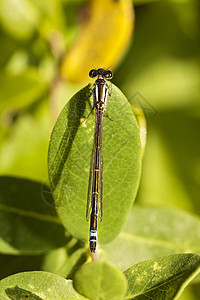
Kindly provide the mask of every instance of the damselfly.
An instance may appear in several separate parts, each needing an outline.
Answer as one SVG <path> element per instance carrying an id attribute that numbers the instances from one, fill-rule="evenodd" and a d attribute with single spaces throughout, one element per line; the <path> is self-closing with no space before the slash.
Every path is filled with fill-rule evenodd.
<path id="1" fill-rule="evenodd" d="M 95 109 L 95 123 L 94 142 L 92 158 L 91 166 L 91 170 L 88 191 L 87 207 L 86 212 L 86 218 L 88 222 L 90 217 L 90 251 L 95 253 L 96 249 L 97 239 L 97 227 L 98 215 L 100 223 L 102 220 L 102 215 L 103 193 L 103 154 L 102 150 L 103 144 L 103 115 L 106 108 L 108 92 L 108 85 L 106 80 L 110 80 L 112 77 L 112 72 L 101 68 L 97 69 L 92 69 L 89 73 L 89 77 L 93 78 L 97 77 L 92 91 L 93 99 L 93 107 L 91 112 Z"/>

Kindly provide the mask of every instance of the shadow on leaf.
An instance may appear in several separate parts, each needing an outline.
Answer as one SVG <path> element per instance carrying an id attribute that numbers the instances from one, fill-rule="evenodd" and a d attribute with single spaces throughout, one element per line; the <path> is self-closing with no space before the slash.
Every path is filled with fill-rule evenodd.
<path id="1" fill-rule="evenodd" d="M 10 298 L 8 299 L 15 300 L 42 300 L 42 298 L 26 290 L 22 289 L 17 286 L 13 287 L 15 288 L 7 288 L 5 291 L 7 295 Z"/>

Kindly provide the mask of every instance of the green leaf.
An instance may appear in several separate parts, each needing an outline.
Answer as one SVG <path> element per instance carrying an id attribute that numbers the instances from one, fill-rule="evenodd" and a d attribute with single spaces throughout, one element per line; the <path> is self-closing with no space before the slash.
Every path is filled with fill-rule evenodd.
<path id="1" fill-rule="evenodd" d="M 80 243 L 77 243 L 77 240 L 73 239 L 66 245 L 66 247 L 55 249 L 46 254 L 43 261 L 41 268 L 41 270 L 51 272 L 68 279 L 72 278 L 74 272 L 76 271 L 77 267 L 84 263 L 87 259 L 87 253 Z"/>
<path id="2" fill-rule="evenodd" d="M 126 299 L 138 299 L 142 300 L 151 299 L 157 299 L 161 300 L 168 299 L 177 299 L 185 287 L 200 271 L 200 256 L 195 254 L 178 254 L 161 258 L 157 260 L 147 261 L 138 264 L 132 267 L 125 271 L 125 274 L 128 280 L 128 289 Z"/>
<path id="3" fill-rule="evenodd" d="M 103 261 L 98 261 L 81 266 L 75 274 L 73 283 L 76 290 L 81 294 L 93 300 L 114 299 L 122 299 L 125 294 L 127 288 L 127 284 L 126 279 L 121 271 L 111 264 L 107 262 Z"/>
<path id="4" fill-rule="evenodd" d="M 172 209 L 153 207 L 135 206 L 129 215 L 128 220 L 123 231 L 117 239 L 108 244 L 103 246 L 103 248 L 107 253 L 112 261 L 123 271 L 134 264 L 147 259 L 154 259 L 158 257 L 177 253 L 192 252 L 200 253 L 200 219 L 185 212 Z"/>
<path id="5" fill-rule="evenodd" d="M 40 300 L 44 299 L 47 300 L 58 300 L 85 299 L 85 298 L 77 294 L 73 288 L 71 280 L 66 280 L 59 276 L 46 272 L 42 272 L 36 271 L 38 272 L 28 272 L 20 273 L 13 275 L 1 280 L 0 285 L 0 299 L 3 300 L 11 299 L 14 300 L 25 300 L 23 299 Z"/>
<path id="6" fill-rule="evenodd" d="M 45 252 L 48 250 L 65 245 L 68 241 L 69 237 L 67 238 L 65 231 L 59 220 L 53 207 L 49 205 L 53 202 L 51 193 L 47 187 L 45 187 L 46 193 L 44 198 L 42 193 L 44 188 L 42 184 L 35 182 L 23 179 L 8 177 L 0 177 L 0 252 L 7 254 L 35 254 Z"/>
<path id="7" fill-rule="evenodd" d="M 39 13 L 36 8 L 34 6 L 32 1 L 24 0 L 12 1 L 14 0 L 1 0 L 0 3 L 0 17 L 2 25 L 7 31 L 9 33 L 13 36 L 20 39 L 28 39 L 33 33 L 36 26 L 39 21 Z"/>
<path id="8" fill-rule="evenodd" d="M 67 104 L 62 111 L 57 121 L 51 136 L 48 161 L 50 182 L 54 195 L 56 208 L 61 219 L 64 225 L 71 234 L 79 239 L 88 240 L 88 224 L 85 217 L 89 177 L 93 143 L 94 113 L 87 120 L 86 118 L 90 113 L 92 105 L 89 101 L 90 85 L 77 93 Z M 112 84 L 112 96 L 108 98 L 107 111 L 113 122 L 108 117 L 104 116 L 103 149 L 103 175 L 104 181 L 103 220 L 99 227 L 99 241 L 103 243 L 107 242 L 116 237 L 124 223 L 137 191 L 140 177 L 141 165 L 141 148 L 138 125 L 135 117 L 128 102 L 122 93 Z"/>
<path id="9" fill-rule="evenodd" d="M 47 155 L 49 139 L 49 133 L 51 128 L 49 114 L 49 104 L 47 101 L 43 101 L 34 108 L 33 114 L 30 113 L 31 107 L 27 113 L 17 114 L 17 118 L 12 118 L 12 114 L 7 114 L 8 122 L 11 121 L 11 125 L 4 134 L 4 136 L 0 137 L 0 175 L 5 175 L 3 174 L 19 177 L 23 177 L 42 182 L 48 182 L 47 163 Z M 1 129 L 0 131 L 2 135 L 3 135 Z"/>
<path id="10" fill-rule="evenodd" d="M 1 74 L 0 81 L 0 112 L 6 109 L 7 110 L 9 109 L 16 110 L 20 109 L 29 105 L 40 97 L 47 87 L 44 81 L 37 73 L 32 71 L 30 73 L 29 71 L 21 75 L 12 76 L 5 73 Z"/>

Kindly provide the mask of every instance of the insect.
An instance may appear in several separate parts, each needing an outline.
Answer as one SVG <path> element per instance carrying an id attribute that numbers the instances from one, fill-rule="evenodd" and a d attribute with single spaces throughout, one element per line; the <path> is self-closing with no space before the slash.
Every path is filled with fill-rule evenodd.
<path id="1" fill-rule="evenodd" d="M 97 69 L 92 69 L 89 73 L 89 77 L 93 78 L 97 77 L 91 94 L 93 95 L 93 107 L 91 112 L 95 109 L 95 121 L 94 142 L 92 158 L 91 166 L 91 170 L 88 191 L 87 207 L 86 212 L 86 218 L 88 222 L 90 217 L 90 249 L 91 253 L 95 253 L 96 249 L 97 239 L 97 227 L 98 215 L 100 223 L 102 221 L 103 199 L 103 135 L 103 119 L 104 111 L 106 111 L 107 98 L 109 94 L 109 90 L 107 80 L 110 80 L 112 77 L 112 72 L 101 68 Z M 107 115 L 111 120 L 111 118 Z"/>

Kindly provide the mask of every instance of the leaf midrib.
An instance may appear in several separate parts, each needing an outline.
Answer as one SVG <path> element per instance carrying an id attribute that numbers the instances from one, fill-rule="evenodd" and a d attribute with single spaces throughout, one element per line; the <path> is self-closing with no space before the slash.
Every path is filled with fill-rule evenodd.
<path id="1" fill-rule="evenodd" d="M 141 292 L 137 294 L 130 294 L 123 299 L 133 299 L 138 296 L 143 295 L 156 289 L 158 289 L 163 286 L 173 281 L 174 281 L 180 277 L 187 273 L 187 271 L 186 271 L 184 272 L 183 272 L 180 274 L 164 282 L 156 286 L 146 290 L 146 291 Z"/>
<path id="2" fill-rule="evenodd" d="M 20 208 L 13 207 L 0 204 L 0 210 L 7 212 L 9 212 L 23 216 L 34 218 L 40 220 L 54 223 L 59 224 L 61 224 L 60 220 L 55 216 L 46 215 L 39 213 L 31 211 L 27 211 Z"/>
<path id="3" fill-rule="evenodd" d="M 120 232 L 119 238 L 123 239 L 124 240 L 128 240 L 132 241 L 141 240 L 143 242 L 147 243 L 151 242 L 153 244 L 158 246 L 162 246 L 171 248 L 176 249 L 184 249 L 184 251 L 190 252 L 191 250 L 191 246 L 189 246 L 183 247 L 183 244 L 179 244 L 174 242 L 174 243 L 167 241 L 157 239 L 153 238 L 151 238 L 140 235 L 131 234 L 126 232 L 122 232 L 121 234 Z M 188 249 L 185 248 L 189 247 L 188 248 Z"/>

